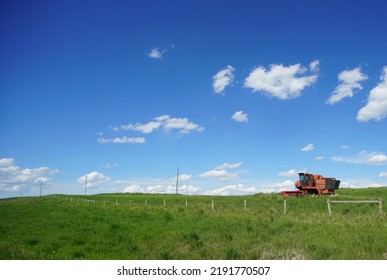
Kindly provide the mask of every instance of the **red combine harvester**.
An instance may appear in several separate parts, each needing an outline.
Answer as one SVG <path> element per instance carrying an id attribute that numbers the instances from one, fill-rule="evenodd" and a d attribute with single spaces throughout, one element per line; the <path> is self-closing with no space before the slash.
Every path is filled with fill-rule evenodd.
<path id="1" fill-rule="evenodd" d="M 302 196 L 306 194 L 319 195 L 329 195 L 334 194 L 334 190 L 338 189 L 340 184 L 340 180 L 335 180 L 337 179 L 331 177 L 325 178 L 320 175 L 316 174 L 304 173 L 299 173 L 299 180 L 294 184 L 298 190 L 288 191 L 282 191 L 282 195 L 287 196 Z"/>

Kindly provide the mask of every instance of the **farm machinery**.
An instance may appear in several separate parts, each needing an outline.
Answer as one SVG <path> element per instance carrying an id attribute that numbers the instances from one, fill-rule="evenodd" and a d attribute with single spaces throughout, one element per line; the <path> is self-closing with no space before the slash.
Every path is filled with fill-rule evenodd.
<path id="1" fill-rule="evenodd" d="M 316 174 L 304 173 L 299 173 L 299 180 L 295 182 L 295 187 L 299 190 L 282 191 L 282 195 L 287 196 L 302 196 L 307 194 L 318 195 L 329 195 L 334 194 L 334 191 L 338 189 L 340 184 L 340 180 L 336 180 L 335 178 L 329 177 L 324 177 L 320 175 Z"/>

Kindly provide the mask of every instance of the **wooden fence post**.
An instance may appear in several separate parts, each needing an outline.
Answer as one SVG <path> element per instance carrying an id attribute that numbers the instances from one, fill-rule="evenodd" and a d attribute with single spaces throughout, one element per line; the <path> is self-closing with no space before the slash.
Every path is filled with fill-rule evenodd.
<path id="1" fill-rule="evenodd" d="M 188 206 L 188 199 L 186 199 L 185 204 L 187 208 Z"/>
<path id="2" fill-rule="evenodd" d="M 166 204 L 166 200 L 164 198 L 164 204 L 163 204 L 165 208 Z"/>
<path id="3" fill-rule="evenodd" d="M 247 202 L 248 201 L 244 200 L 244 210 L 247 211 Z"/>
<path id="4" fill-rule="evenodd" d="M 212 210 L 214 210 L 214 200 L 212 200 Z"/>
<path id="5" fill-rule="evenodd" d="M 327 202 L 328 210 L 329 215 L 331 215 L 331 208 L 330 201 L 328 198 Z"/>
<path id="6" fill-rule="evenodd" d="M 286 216 L 287 212 L 287 202 L 288 201 L 284 200 L 284 213 Z"/>
<path id="7" fill-rule="evenodd" d="M 383 212 L 382 204 L 382 200 L 380 197 L 379 200 L 378 207 L 379 205 L 378 209 L 379 207 L 379 214 L 382 214 Z"/>

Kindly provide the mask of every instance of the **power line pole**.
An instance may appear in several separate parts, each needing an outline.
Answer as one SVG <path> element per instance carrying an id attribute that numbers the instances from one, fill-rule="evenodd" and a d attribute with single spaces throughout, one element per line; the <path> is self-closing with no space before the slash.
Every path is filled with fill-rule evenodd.
<path id="1" fill-rule="evenodd" d="M 178 194 L 178 188 L 179 180 L 178 182 L 179 178 L 179 164 L 177 168 L 176 184 L 176 194 Z"/>
<path id="2" fill-rule="evenodd" d="M 42 182 L 41 180 L 40 193 L 40 198 L 42 194 L 42 192 L 43 180 Z"/>
<path id="3" fill-rule="evenodd" d="M 87 173 L 85 176 L 85 195 L 86 197 L 87 183 Z"/>

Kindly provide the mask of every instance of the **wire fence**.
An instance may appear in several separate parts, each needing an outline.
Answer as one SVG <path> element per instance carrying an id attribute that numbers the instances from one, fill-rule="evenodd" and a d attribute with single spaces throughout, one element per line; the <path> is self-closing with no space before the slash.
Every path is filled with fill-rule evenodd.
<path id="1" fill-rule="evenodd" d="M 151 209 L 156 208 L 168 208 L 172 207 L 184 209 L 185 208 L 189 209 L 196 208 L 218 211 L 226 210 L 230 211 L 259 212 L 265 211 L 274 214 L 282 214 L 286 215 L 290 214 L 327 213 L 326 208 L 328 204 L 328 214 L 332 216 L 332 212 L 348 214 L 349 212 L 354 213 L 369 214 L 374 213 L 372 204 L 377 204 L 378 213 L 383 215 L 383 210 L 382 199 L 366 200 L 349 200 L 345 201 L 320 199 L 319 200 L 307 199 L 303 200 L 297 199 L 285 199 L 277 197 L 270 197 L 265 199 L 253 198 L 249 199 L 234 197 L 198 197 L 194 196 L 190 198 L 184 197 L 176 197 L 160 198 L 150 197 L 146 198 L 142 197 L 106 198 L 89 199 L 79 196 L 56 196 L 70 202 L 96 205 L 108 207 L 108 206 Z M 347 204 L 356 204 L 362 203 L 368 205 L 361 207 L 351 207 Z M 332 211 L 332 204 L 341 204 L 346 206 L 340 207 L 335 206 L 335 211 Z"/>

